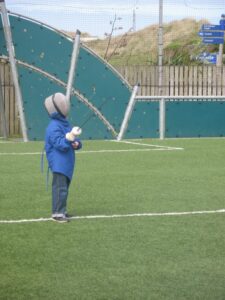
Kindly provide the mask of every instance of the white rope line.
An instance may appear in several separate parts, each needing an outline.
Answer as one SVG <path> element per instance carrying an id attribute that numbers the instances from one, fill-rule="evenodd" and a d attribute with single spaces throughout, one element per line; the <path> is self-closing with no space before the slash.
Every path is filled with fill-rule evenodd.
<path id="1" fill-rule="evenodd" d="M 170 149 L 171 150 L 184 150 L 184 148 L 177 147 L 165 146 L 159 145 L 149 144 L 134 142 L 122 140 L 121 141 L 113 140 L 109 140 L 112 142 L 124 143 L 129 144 L 138 145 L 147 146 L 151 147 L 164 148 L 168 150 Z"/>
<path id="2" fill-rule="evenodd" d="M 68 218 L 71 220 L 94 219 L 111 219 L 118 218 L 116 219 L 123 218 L 146 217 L 159 217 L 174 216 L 195 215 L 201 215 L 214 214 L 225 213 L 225 209 L 218 209 L 220 210 L 199 211 L 179 212 L 175 212 L 155 213 L 144 213 L 124 214 L 104 215 L 98 215 L 80 216 L 76 216 Z M 0 220 L 0 224 L 11 224 L 24 223 L 41 222 L 52 221 L 52 218 L 39 218 L 35 219 L 30 219 L 10 220 Z"/>

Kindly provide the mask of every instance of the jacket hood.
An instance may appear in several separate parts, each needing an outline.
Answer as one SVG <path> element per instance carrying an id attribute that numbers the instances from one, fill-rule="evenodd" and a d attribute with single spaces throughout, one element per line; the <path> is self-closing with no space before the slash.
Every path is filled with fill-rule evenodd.
<path id="1" fill-rule="evenodd" d="M 53 113 L 49 115 L 51 119 L 55 119 L 63 122 L 68 123 L 68 119 L 67 121 L 66 117 L 62 116 L 60 113 L 56 112 Z"/>

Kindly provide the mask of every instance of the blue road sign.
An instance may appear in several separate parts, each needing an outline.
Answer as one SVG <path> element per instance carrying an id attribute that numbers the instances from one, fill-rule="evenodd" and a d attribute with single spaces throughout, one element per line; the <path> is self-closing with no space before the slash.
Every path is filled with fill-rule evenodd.
<path id="1" fill-rule="evenodd" d="M 204 31 L 214 30 L 215 31 L 217 30 L 222 31 L 224 30 L 224 26 L 220 25 L 203 24 L 201 30 Z"/>
<path id="2" fill-rule="evenodd" d="M 217 60 L 217 55 L 215 54 L 211 54 L 210 56 L 206 58 L 207 61 L 213 64 L 216 64 Z"/>
<path id="3" fill-rule="evenodd" d="M 198 34 L 199 36 L 204 37 L 224 37 L 224 32 L 222 31 L 200 31 Z"/>
<path id="4" fill-rule="evenodd" d="M 220 22 L 220 24 L 224 31 L 225 29 L 225 19 L 221 19 Z"/>
<path id="5" fill-rule="evenodd" d="M 206 38 L 204 37 L 202 41 L 204 42 L 202 43 L 209 44 L 223 44 L 224 42 L 224 38 Z"/>
<path id="6" fill-rule="evenodd" d="M 213 63 L 211 64 L 216 64 L 217 60 L 217 54 L 213 53 L 212 54 L 208 53 L 200 53 L 202 54 L 198 55 L 197 59 L 200 60 L 204 62 Z"/>

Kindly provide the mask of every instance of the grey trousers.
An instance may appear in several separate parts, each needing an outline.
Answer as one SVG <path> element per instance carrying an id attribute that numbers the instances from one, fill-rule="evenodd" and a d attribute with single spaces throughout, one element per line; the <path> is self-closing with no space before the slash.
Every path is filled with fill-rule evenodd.
<path id="1" fill-rule="evenodd" d="M 52 216 L 64 216 L 67 211 L 67 203 L 68 193 L 70 182 L 69 178 L 62 174 L 58 173 L 53 173 L 52 188 Z"/>

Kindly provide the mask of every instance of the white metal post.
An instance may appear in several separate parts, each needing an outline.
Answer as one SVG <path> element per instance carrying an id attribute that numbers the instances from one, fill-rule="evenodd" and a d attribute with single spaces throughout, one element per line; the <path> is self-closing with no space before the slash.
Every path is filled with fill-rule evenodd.
<path id="1" fill-rule="evenodd" d="M 9 19 L 4 0 L 0 0 L 0 5 L 2 18 L 4 33 L 6 41 L 10 64 L 15 90 L 15 92 L 17 103 L 20 119 L 21 128 L 24 142 L 28 142 L 27 130 L 24 112 L 23 107 L 23 103 L 22 96 L 19 84 L 18 75 L 16 64 L 14 48 L 13 44 L 11 31 Z"/>
<path id="2" fill-rule="evenodd" d="M 224 44 L 219 44 L 219 53 L 217 54 L 217 58 L 216 63 L 217 67 L 221 67 L 223 63 L 223 52 Z"/>
<path id="3" fill-rule="evenodd" d="M 224 43 L 220 44 L 219 45 L 219 53 L 217 54 L 217 58 L 216 63 L 217 67 L 222 67 L 223 63 L 223 55 Z M 222 18 L 220 23 L 223 31 L 225 33 L 224 23 L 225 21 L 225 15 L 223 14 L 222 13 L 221 18 Z"/>
<path id="4" fill-rule="evenodd" d="M 1 76 L 0 79 L 0 117 L 2 132 L 4 138 L 7 138 L 7 128 L 5 114 L 4 104 L 2 88 Z"/>
<path id="5" fill-rule="evenodd" d="M 139 87 L 139 85 L 135 85 L 137 86 L 134 86 L 133 91 L 130 98 L 127 108 L 125 112 L 124 118 L 122 122 L 119 134 L 118 133 L 117 141 L 120 141 L 123 137 L 128 125 L 129 120 L 131 116 L 135 103 L 136 99 L 136 95 L 138 91 Z"/>
<path id="6" fill-rule="evenodd" d="M 68 79 L 66 94 L 66 99 L 69 103 L 70 101 L 71 93 L 73 85 L 75 71 L 78 55 L 79 54 L 80 38 L 81 32 L 78 30 L 77 29 L 76 34 L 74 41 L 72 54 L 70 68 Z"/>
<path id="7" fill-rule="evenodd" d="M 165 116 L 166 118 L 165 114 L 166 108 L 165 110 L 166 103 L 164 98 L 160 98 L 160 102 L 159 104 L 160 108 L 159 113 L 160 111 L 159 116 L 159 121 L 160 131 L 159 129 L 160 133 L 160 139 L 164 139 L 165 137 Z"/>
<path id="8" fill-rule="evenodd" d="M 163 93 L 163 0 L 159 0 L 159 24 L 158 43 L 158 90 L 158 94 L 160 97 Z M 166 106 L 165 99 L 161 98 L 159 105 L 159 135 L 160 139 L 164 139 L 165 135 L 165 116 L 166 118 L 165 111 L 166 111 L 165 106 Z"/>

